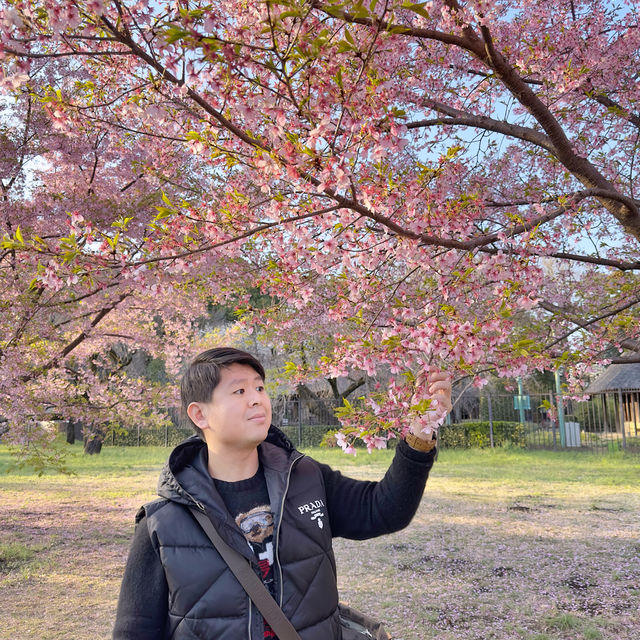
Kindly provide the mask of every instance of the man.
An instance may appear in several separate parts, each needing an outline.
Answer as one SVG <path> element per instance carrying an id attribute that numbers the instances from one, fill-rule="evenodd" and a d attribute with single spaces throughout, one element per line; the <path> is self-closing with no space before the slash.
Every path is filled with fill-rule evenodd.
<path id="1" fill-rule="evenodd" d="M 247 558 L 303 640 L 340 640 L 335 562 L 332 547 L 332 537 L 364 539 L 396 531 L 407 526 L 417 510 L 435 454 L 435 441 L 417 428 L 398 444 L 393 462 L 381 482 L 355 481 L 297 451 L 281 431 L 271 426 L 271 404 L 264 387 L 265 373 L 261 363 L 250 354 L 230 347 L 207 350 L 192 362 L 183 377 L 181 387 L 182 404 L 197 433 L 175 448 L 161 473 L 158 492 L 162 498 L 144 506 L 138 514 L 136 530 L 122 583 L 113 640 L 205 639 L 214 640 L 262 640 L 276 637 L 188 509 L 192 505 L 207 514 L 224 540 Z M 451 386 L 446 374 L 436 374 L 429 379 L 429 392 L 443 408 L 451 409 Z"/>

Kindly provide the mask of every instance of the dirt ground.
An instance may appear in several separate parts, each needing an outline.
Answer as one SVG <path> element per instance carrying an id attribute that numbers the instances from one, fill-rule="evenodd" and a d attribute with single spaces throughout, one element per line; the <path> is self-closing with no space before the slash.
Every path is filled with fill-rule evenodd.
<path id="1" fill-rule="evenodd" d="M 383 619 L 395 639 L 530 640 L 637 640 L 640 636 L 640 486 L 513 482 L 440 476 L 435 469 L 419 511 L 410 527 L 393 535 L 366 542 L 335 540 L 341 595 L 347 602 Z M 157 468 L 141 473 L 106 477 L 8 476 L 0 479 L 0 599 L 0 640 L 107 640 L 110 636 L 121 576 L 138 506 L 153 497 Z M 351 476 L 378 477 L 382 470 L 368 467 L 349 470 Z"/>
<path id="2" fill-rule="evenodd" d="M 640 638 L 640 495 L 634 491 L 585 487 L 574 497 L 558 496 L 550 486 L 543 491 L 507 490 L 490 483 L 468 486 L 451 480 L 432 479 L 417 516 L 407 530 L 366 543 L 344 541 L 337 546 L 342 596 L 368 611 L 377 611 L 387 623 L 394 639 L 535 640 L 631 640 Z"/>

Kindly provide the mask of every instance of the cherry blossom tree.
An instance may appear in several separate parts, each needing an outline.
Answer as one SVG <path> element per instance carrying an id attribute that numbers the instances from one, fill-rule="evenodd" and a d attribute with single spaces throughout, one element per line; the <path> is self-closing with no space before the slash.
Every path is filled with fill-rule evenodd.
<path id="1" fill-rule="evenodd" d="M 640 33 L 636 3 L 588 1 L 457 2 L 275 0 L 260 2 L 177 0 L 4 0 L 0 16 L 1 83 L 21 125 L 1 142 L 11 171 L 22 165 L 32 140 L 47 147 L 33 151 L 48 164 L 11 197 L 11 176 L 4 176 L 3 300 L 11 317 L 3 328 L 2 381 L 9 419 L 34 414 L 39 388 L 55 398 L 69 361 L 105 351 L 115 338 L 166 356 L 157 345 L 170 345 L 168 357 L 176 369 L 192 337 L 187 328 L 207 301 L 234 302 L 249 329 L 258 327 L 281 345 L 311 334 L 328 339 L 316 372 L 331 378 L 353 369 L 372 376 L 382 366 L 394 376 L 388 387 L 370 395 L 366 408 L 347 407 L 342 417 L 347 429 L 376 445 L 429 403 L 422 390 L 411 400 L 416 375 L 441 367 L 483 385 L 483 371 L 509 376 L 563 364 L 574 383 L 597 362 L 638 360 L 638 248 L 640 225 L 636 161 L 640 131 L 637 76 Z M 84 385 L 98 384 L 85 367 L 75 368 Z M 168 328 L 171 340 L 159 340 L 151 321 Z M 257 289 L 271 304 L 256 308 L 250 294 Z"/>
<path id="2" fill-rule="evenodd" d="M 5 113 L 6 128 L 4 165 L 9 169 L 3 180 L 5 238 L 1 271 L 3 312 L 0 317 L 3 378 L 0 387 L 3 415 L 13 420 L 13 436 L 29 448 L 29 460 L 37 462 L 44 449 L 33 445 L 34 440 L 48 443 L 54 435 L 35 428 L 34 421 L 59 417 L 82 422 L 87 429 L 88 443 L 99 442 L 111 425 L 157 424 L 166 419 L 166 407 L 176 404 L 174 388 L 126 374 L 135 349 L 164 358 L 169 371 L 176 371 L 183 351 L 190 345 L 189 328 L 203 307 L 146 270 L 144 287 L 141 277 L 98 257 L 125 244 L 132 250 L 142 231 L 128 227 L 134 216 L 160 199 L 155 186 L 143 186 L 140 179 L 129 179 L 118 170 L 118 152 L 104 132 L 89 131 L 72 139 L 47 127 L 48 121 L 30 94 L 24 93 L 16 104 L 28 114 L 21 123 L 15 113 Z M 28 173 L 28 182 L 20 170 L 36 157 L 39 161 Z"/>

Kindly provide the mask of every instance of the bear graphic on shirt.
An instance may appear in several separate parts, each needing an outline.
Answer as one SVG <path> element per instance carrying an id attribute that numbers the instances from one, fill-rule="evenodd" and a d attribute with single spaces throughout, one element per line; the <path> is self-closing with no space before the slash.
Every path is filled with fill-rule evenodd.
<path id="1" fill-rule="evenodd" d="M 261 505 L 253 508 L 245 513 L 241 513 L 236 516 L 235 521 L 244 534 L 248 542 L 260 544 L 273 535 L 274 525 L 273 516 L 269 505 Z"/>

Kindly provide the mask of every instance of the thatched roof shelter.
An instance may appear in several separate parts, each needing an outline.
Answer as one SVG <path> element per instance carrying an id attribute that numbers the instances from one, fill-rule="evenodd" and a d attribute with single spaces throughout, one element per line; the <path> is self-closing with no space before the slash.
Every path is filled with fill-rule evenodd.
<path id="1" fill-rule="evenodd" d="M 640 436 L 640 363 L 631 363 L 627 364 L 612 364 L 594 381 L 587 387 L 586 392 L 601 398 L 604 407 L 603 414 L 605 425 L 609 424 L 613 429 L 622 434 L 623 447 L 626 447 L 626 438 Z M 608 404 L 611 409 L 610 413 L 607 409 Z"/>
<path id="2" fill-rule="evenodd" d="M 640 390 L 640 363 L 630 363 L 628 364 L 615 364 L 611 365 L 595 380 L 587 387 L 586 392 L 590 394 L 610 392 L 618 390 Z"/>

